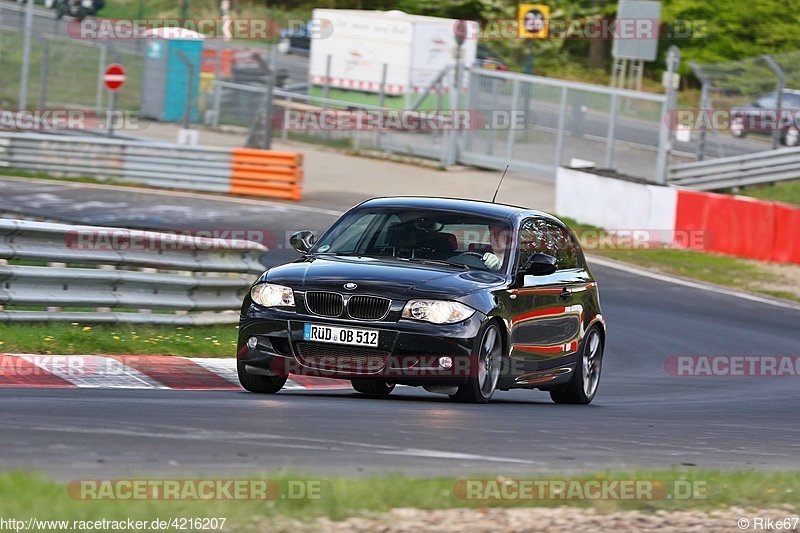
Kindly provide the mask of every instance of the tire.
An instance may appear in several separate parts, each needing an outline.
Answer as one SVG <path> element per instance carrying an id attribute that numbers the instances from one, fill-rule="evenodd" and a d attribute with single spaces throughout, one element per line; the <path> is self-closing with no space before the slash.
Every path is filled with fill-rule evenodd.
<path id="1" fill-rule="evenodd" d="M 800 132 L 796 127 L 791 127 L 785 131 L 781 138 L 782 144 L 788 147 L 794 147 L 800 145 Z"/>
<path id="2" fill-rule="evenodd" d="M 83 7 L 79 7 L 74 17 L 79 22 L 85 19 L 88 15 L 88 11 L 87 9 Z"/>
<path id="3" fill-rule="evenodd" d="M 570 381 L 566 384 L 550 391 L 551 399 L 558 404 L 574 404 L 587 405 L 595 398 L 599 383 L 604 349 L 603 339 L 598 326 L 593 326 L 589 331 L 584 342 L 581 356 Z"/>
<path id="4" fill-rule="evenodd" d="M 389 383 L 374 379 L 352 379 L 351 384 L 354 390 L 362 394 L 375 397 L 386 397 L 392 392 L 395 387 L 395 383 Z"/>
<path id="5" fill-rule="evenodd" d="M 55 6 L 56 14 L 56 19 L 59 20 L 63 18 L 67 13 L 68 7 L 67 9 L 66 3 L 62 1 L 58 1 Z"/>
<path id="6" fill-rule="evenodd" d="M 458 391 L 449 397 L 452 401 L 463 403 L 488 403 L 495 391 L 502 368 L 503 356 L 503 341 L 499 327 L 493 322 L 489 322 L 478 336 L 479 340 L 474 347 L 471 362 L 471 366 L 476 369 L 474 373 L 470 370 L 467 383 L 459 386 Z"/>
<path id="7" fill-rule="evenodd" d="M 244 363 L 237 361 L 237 372 L 240 383 L 245 390 L 255 393 L 268 394 L 274 394 L 280 391 L 283 387 L 287 380 L 287 376 L 270 376 L 251 374 L 246 371 Z"/>

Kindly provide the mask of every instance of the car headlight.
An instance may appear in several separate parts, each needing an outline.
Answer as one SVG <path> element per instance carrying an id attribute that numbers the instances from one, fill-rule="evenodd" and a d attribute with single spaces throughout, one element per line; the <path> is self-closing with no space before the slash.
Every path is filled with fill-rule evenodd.
<path id="1" fill-rule="evenodd" d="M 475 310 L 465 305 L 458 302 L 434 300 L 411 300 L 405 306 L 402 313 L 402 317 L 416 320 L 420 320 L 438 324 L 447 324 L 459 322 L 468 318 L 474 314 Z"/>
<path id="2" fill-rule="evenodd" d="M 292 289 L 284 286 L 266 283 L 258 283 L 252 287 L 250 294 L 253 302 L 264 307 L 294 307 L 295 305 Z"/>

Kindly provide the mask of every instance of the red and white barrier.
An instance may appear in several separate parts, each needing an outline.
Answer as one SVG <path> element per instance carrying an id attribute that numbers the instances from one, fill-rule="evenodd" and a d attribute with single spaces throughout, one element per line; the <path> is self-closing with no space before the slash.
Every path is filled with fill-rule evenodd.
<path id="1" fill-rule="evenodd" d="M 800 208 L 791 205 L 754 199 L 747 197 L 689 190 L 603 176 L 580 170 L 559 168 L 556 180 L 556 212 L 584 224 L 594 225 L 611 231 L 647 231 L 651 242 L 659 242 L 664 245 L 725 254 L 766 261 L 800 264 Z"/>

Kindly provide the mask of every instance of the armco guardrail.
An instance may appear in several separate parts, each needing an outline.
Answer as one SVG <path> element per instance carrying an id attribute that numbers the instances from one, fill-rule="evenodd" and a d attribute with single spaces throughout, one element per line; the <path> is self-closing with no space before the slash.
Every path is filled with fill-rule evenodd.
<path id="1" fill-rule="evenodd" d="M 256 275 L 264 271 L 258 257 L 267 250 L 263 245 L 250 241 L 221 239 L 116 228 L 68 225 L 8 219 L 0 219 L 0 321 L 68 321 L 190 324 L 236 322 L 242 299 Z"/>
<path id="2" fill-rule="evenodd" d="M 13 168 L 56 175 L 83 176 L 145 184 L 149 186 L 269 197 L 299 201 L 302 197 L 302 156 L 298 153 L 248 149 L 231 149 L 163 143 L 148 143 L 125 140 L 24 133 L 0 133 L 0 167 Z"/>
<path id="3" fill-rule="evenodd" d="M 688 187 L 696 190 L 707 191 L 796 179 L 800 178 L 800 149 L 794 148 L 781 149 L 674 165 L 669 168 L 669 180 L 671 184 Z"/>

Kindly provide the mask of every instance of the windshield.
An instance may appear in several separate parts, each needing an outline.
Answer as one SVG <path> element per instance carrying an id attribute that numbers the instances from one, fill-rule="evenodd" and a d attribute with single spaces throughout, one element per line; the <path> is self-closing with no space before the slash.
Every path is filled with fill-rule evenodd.
<path id="1" fill-rule="evenodd" d="M 511 243 L 511 226 L 504 221 L 468 214 L 434 210 L 398 208 L 360 209 L 349 214 L 319 240 L 310 253 L 319 254 L 354 255 L 423 262 L 449 263 L 455 267 L 495 271 L 504 270 L 510 254 L 506 253 Z"/>

